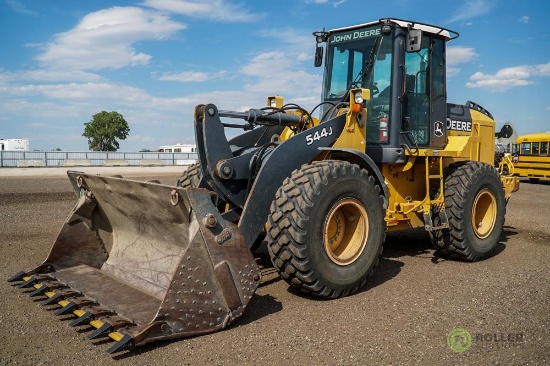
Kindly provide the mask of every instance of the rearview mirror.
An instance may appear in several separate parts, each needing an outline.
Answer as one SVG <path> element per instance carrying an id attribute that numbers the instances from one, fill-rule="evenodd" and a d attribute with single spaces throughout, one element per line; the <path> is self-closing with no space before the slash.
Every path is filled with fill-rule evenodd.
<path id="1" fill-rule="evenodd" d="M 422 31 L 419 29 L 409 29 L 406 39 L 406 51 L 409 52 L 418 52 L 421 48 Z"/>
<path id="2" fill-rule="evenodd" d="M 319 67 L 322 65 L 323 53 L 323 47 L 321 46 L 317 46 L 316 49 L 315 54 L 314 65 L 315 67 Z"/>

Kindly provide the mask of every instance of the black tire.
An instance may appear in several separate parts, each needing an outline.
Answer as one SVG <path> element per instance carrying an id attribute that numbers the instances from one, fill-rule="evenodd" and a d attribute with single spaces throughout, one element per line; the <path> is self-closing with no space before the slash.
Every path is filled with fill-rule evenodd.
<path id="1" fill-rule="evenodd" d="M 541 178 L 529 178 L 529 181 L 532 183 L 538 183 L 540 179 Z"/>
<path id="2" fill-rule="evenodd" d="M 186 188 L 191 187 L 196 188 L 200 187 L 202 188 L 206 188 L 205 184 L 203 183 L 201 170 L 199 161 L 191 165 L 183 172 L 181 176 L 177 181 L 176 186 Z"/>
<path id="3" fill-rule="evenodd" d="M 499 176 L 493 166 L 480 162 L 469 162 L 458 166 L 451 166 L 450 173 L 445 180 L 445 209 L 449 223 L 449 228 L 435 231 L 430 233 L 433 242 L 437 250 L 446 257 L 455 258 L 467 261 L 476 261 L 484 259 L 490 256 L 497 246 L 502 234 L 505 216 L 506 204 L 503 187 Z"/>
<path id="4" fill-rule="evenodd" d="M 385 212 L 383 206 L 384 199 L 381 195 L 381 189 L 370 174 L 356 165 L 341 161 L 323 161 L 304 165 L 287 178 L 277 192 L 268 219 L 267 244 L 272 263 L 283 279 L 291 285 L 313 295 L 325 298 L 334 298 L 352 294 L 364 285 L 379 261 L 385 237 Z"/>

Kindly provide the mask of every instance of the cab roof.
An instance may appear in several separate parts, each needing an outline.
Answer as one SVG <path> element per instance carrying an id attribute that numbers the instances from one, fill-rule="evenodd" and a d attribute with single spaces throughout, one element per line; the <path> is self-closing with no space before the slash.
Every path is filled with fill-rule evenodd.
<path id="1" fill-rule="evenodd" d="M 395 18 L 381 18 L 379 20 L 347 27 L 333 29 L 328 31 L 329 35 L 330 33 L 361 28 L 378 24 L 382 24 L 386 22 L 393 23 L 401 27 L 407 28 L 418 29 L 424 32 L 436 35 L 440 35 L 444 37 L 448 40 L 458 38 L 459 34 L 458 32 L 437 26 L 423 23 L 415 21 L 399 19 Z"/>

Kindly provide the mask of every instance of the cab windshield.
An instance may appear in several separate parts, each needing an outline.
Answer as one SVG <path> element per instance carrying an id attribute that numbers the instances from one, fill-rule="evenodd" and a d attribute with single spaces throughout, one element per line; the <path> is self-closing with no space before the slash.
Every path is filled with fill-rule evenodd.
<path id="1" fill-rule="evenodd" d="M 328 71 L 325 88 L 324 100 L 340 100 L 350 88 L 358 87 L 371 89 L 371 96 L 375 96 L 390 86 L 391 80 L 391 43 L 390 38 L 382 35 L 379 25 L 334 33 L 330 35 L 328 50 Z"/>

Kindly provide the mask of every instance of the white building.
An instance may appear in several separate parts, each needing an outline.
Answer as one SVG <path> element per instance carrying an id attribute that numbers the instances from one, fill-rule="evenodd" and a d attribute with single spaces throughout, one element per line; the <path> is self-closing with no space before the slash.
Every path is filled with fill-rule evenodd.
<path id="1" fill-rule="evenodd" d="M 29 140 L 27 139 L 0 139 L 0 151 L 29 151 Z"/>

